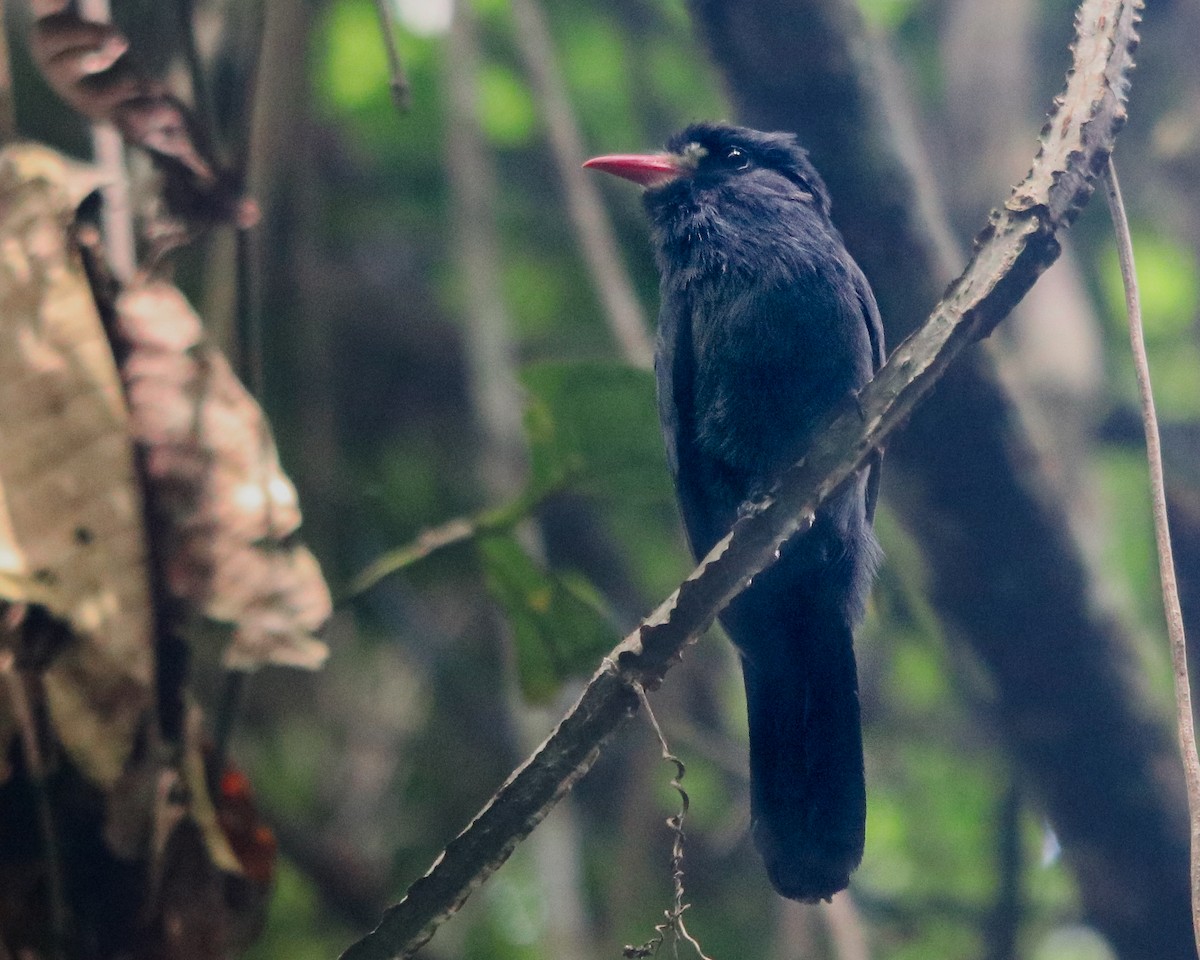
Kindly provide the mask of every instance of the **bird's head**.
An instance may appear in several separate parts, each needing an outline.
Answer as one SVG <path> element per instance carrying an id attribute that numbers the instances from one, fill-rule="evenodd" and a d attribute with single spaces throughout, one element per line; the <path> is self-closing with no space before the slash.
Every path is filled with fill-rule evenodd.
<path id="1" fill-rule="evenodd" d="M 585 167 L 607 172 L 639 184 L 647 189 L 646 203 L 653 217 L 690 200 L 748 202 L 769 197 L 804 201 L 828 217 L 830 202 L 826 187 L 793 133 L 764 132 L 748 128 L 712 123 L 693 124 L 671 138 L 664 153 L 604 155 L 587 161 Z"/>

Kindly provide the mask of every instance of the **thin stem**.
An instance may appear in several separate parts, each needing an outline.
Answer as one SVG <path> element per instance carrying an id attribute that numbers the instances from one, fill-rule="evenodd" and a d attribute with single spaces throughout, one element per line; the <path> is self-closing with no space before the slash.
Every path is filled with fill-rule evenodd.
<path id="1" fill-rule="evenodd" d="M 253 398 L 263 405 L 266 376 L 264 354 L 265 335 L 262 307 L 262 223 L 238 225 L 234 237 L 235 282 L 234 333 L 238 375 Z M 224 672 L 219 703 L 215 716 L 215 763 L 217 771 L 222 770 L 247 697 L 248 675 L 245 671 L 227 668 Z M 261 115 L 264 108 L 262 102 L 261 71 L 256 69 L 248 96 L 250 118 L 244 165 L 251 190 L 261 190 L 262 156 L 269 147 L 262 136 Z M 194 45 L 191 23 L 191 0 L 181 0 L 181 11 L 188 10 L 188 22 L 184 25 L 193 77 L 194 93 L 199 109 L 201 97 L 208 98 L 207 88 L 203 86 L 203 71 Z M 267 41 L 265 23 L 259 21 L 260 64 L 264 61 L 263 48 Z M 265 489 L 269 472 L 260 460 L 260 476 Z M 272 499 L 264 488 L 264 502 L 271 511 Z M 260 445 L 264 459 L 267 455 L 265 436 Z"/>
<path id="2" fill-rule="evenodd" d="M 202 150 L 211 155 L 219 155 L 217 148 L 217 120 L 215 107 L 196 40 L 194 22 L 194 0 L 176 0 L 176 9 L 179 21 L 180 41 L 188 69 L 193 103 L 192 114 L 197 126 Z"/>
<path id="3" fill-rule="evenodd" d="M 394 104 L 400 113 L 407 113 L 411 107 L 411 88 L 402 64 L 396 39 L 396 28 L 391 4 L 393 0 L 374 0 L 379 19 L 383 42 L 389 65 L 389 86 Z"/>
<path id="4" fill-rule="evenodd" d="M 121 134 L 110 121 L 103 121 L 92 124 L 93 153 L 96 163 L 104 173 L 102 225 L 108 262 L 113 273 L 124 285 L 134 277 L 137 264 L 135 234 L 129 184 L 125 161 L 125 149 Z M 79 0 L 79 11 L 82 17 L 91 21 L 105 23 L 111 20 L 111 12 L 108 0 Z"/>
<path id="5" fill-rule="evenodd" d="M 674 896 L 672 910 L 665 911 L 666 923 L 656 926 L 657 937 L 641 948 L 625 948 L 625 957 L 642 957 L 653 954 L 663 941 L 666 931 L 671 931 L 674 956 L 678 957 L 678 941 L 682 939 L 692 946 L 700 960 L 709 960 L 696 939 L 686 928 L 683 915 L 690 905 L 684 902 L 685 897 L 683 862 L 685 836 L 683 824 L 690 805 L 690 797 L 681 783 L 687 771 L 685 765 L 671 750 L 664 733 L 652 709 L 643 685 L 638 683 L 633 686 L 660 745 L 662 759 L 674 766 L 676 773 L 669 784 L 680 796 L 680 810 L 666 821 L 673 834 L 672 857 L 672 875 Z"/>
<path id="6" fill-rule="evenodd" d="M 236 235 L 236 328 L 238 371 L 240 377 L 252 396 L 262 404 L 265 385 L 264 330 L 261 302 L 260 266 L 261 260 L 258 239 L 260 227 L 238 228 Z"/>
<path id="7" fill-rule="evenodd" d="M 354 599 L 371 589 L 384 579 L 409 567 L 440 551 L 489 533 L 499 533 L 509 530 L 527 518 L 551 496 L 561 491 L 568 481 L 565 477 L 562 482 L 528 490 L 508 503 L 471 516 L 455 518 L 435 527 L 427 528 L 408 544 L 388 551 L 372 562 L 355 576 L 338 605 Z"/>
<path id="8" fill-rule="evenodd" d="M 225 669 L 219 703 L 215 716 L 213 766 L 219 771 L 223 771 L 235 729 L 245 703 L 249 676 L 244 670 Z"/>
<path id="9" fill-rule="evenodd" d="M 15 110 L 15 103 L 6 26 L 6 7 L 5 0 L 0 0 L 0 147 L 15 139 L 17 132 Z"/>
<path id="10" fill-rule="evenodd" d="M 239 374 L 249 393 L 262 404 L 265 374 L 263 354 L 264 336 L 259 294 L 258 251 L 255 241 L 257 228 L 239 228 L 236 233 L 236 301 L 235 313 Z M 216 740 L 214 761 L 218 770 L 222 768 L 246 699 L 247 674 L 242 670 L 225 668 L 219 705 L 215 718 Z M 269 471 L 263 466 L 265 459 L 260 461 L 259 473 L 263 487 L 263 501 L 268 512 L 268 529 L 275 533 L 270 514 L 274 511 L 272 498 L 266 488 Z M 268 455 L 265 436 L 260 446 L 264 458 Z"/>
<path id="11" fill-rule="evenodd" d="M 388 577 L 446 548 L 469 541 L 481 532 L 482 526 L 478 519 L 458 517 L 436 527 L 424 529 L 411 543 L 388 551 L 359 572 L 351 582 L 341 602 L 353 599 L 368 591 Z"/>
<path id="12" fill-rule="evenodd" d="M 996 819 L 996 871 L 998 879 L 995 903 L 985 928 L 988 960 L 1012 960 L 1019 956 L 1017 941 L 1021 930 L 1022 913 L 1021 886 L 1023 865 L 1021 837 L 1021 796 L 1015 781 L 1011 780 L 1001 800 Z"/>
<path id="13" fill-rule="evenodd" d="M 12 650 L 0 651 L 0 673 L 7 691 L 12 712 L 19 729 L 26 772 L 34 794 L 42 845 L 46 866 L 47 896 L 52 932 L 51 960 L 65 957 L 68 934 L 68 914 L 62 874 L 62 863 L 52 805 L 49 797 L 46 768 L 38 736 L 37 723 L 29 697 L 23 672 L 17 668 Z"/>
<path id="14" fill-rule="evenodd" d="M 516 344 L 501 282 L 501 248 L 496 220 L 498 189 L 492 157 L 480 131 L 478 112 L 478 76 L 483 62 L 470 5 L 456 4 L 448 38 L 446 69 L 447 108 L 446 164 L 457 272 L 462 285 L 464 333 L 471 399 L 482 443 L 476 459 L 481 485 L 492 502 L 511 497 L 524 484 L 528 471 L 528 452 L 522 420 L 522 393 L 515 374 Z"/>
<path id="15" fill-rule="evenodd" d="M 1106 167 L 1105 188 L 1114 227 L 1129 319 L 1131 346 L 1140 398 L 1147 453 L 1156 544 L 1164 609 L 1172 657 L 1177 713 L 1178 735 L 1187 788 L 1190 824 L 1192 922 L 1198 952 L 1200 948 L 1200 758 L 1197 753 L 1188 669 L 1186 641 L 1171 545 L 1159 435 L 1144 337 L 1131 238 L 1115 166 L 1110 156 Z"/>
<path id="16" fill-rule="evenodd" d="M 602 303 L 609 328 L 626 362 L 648 370 L 653 363 L 653 349 L 647 330 L 647 322 L 631 280 L 621 260 L 616 235 L 595 182 L 581 169 L 586 157 L 583 142 L 545 18 L 537 0 L 512 0 L 512 12 L 517 25 L 516 40 L 548 132 L 552 153 L 562 181 L 570 219 L 586 263 Z"/>

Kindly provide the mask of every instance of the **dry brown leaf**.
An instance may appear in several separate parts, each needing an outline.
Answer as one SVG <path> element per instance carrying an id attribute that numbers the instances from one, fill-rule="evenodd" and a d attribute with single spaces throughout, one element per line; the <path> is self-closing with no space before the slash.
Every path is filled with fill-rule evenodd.
<path id="1" fill-rule="evenodd" d="M 95 783 L 109 788 L 120 776 L 138 728 L 153 700 L 152 616 L 140 495 L 121 385 L 88 282 L 68 235 L 77 204 L 96 186 L 95 173 L 43 147 L 16 144 L 0 152 L 0 600 L 36 602 L 70 626 L 74 640 L 58 654 L 43 675 L 51 723 L 74 762 Z"/>
<path id="2" fill-rule="evenodd" d="M 33 11 L 37 18 L 31 32 L 30 49 L 46 81 L 65 102 L 91 120 L 113 122 L 126 141 L 149 152 L 166 177 L 163 194 L 173 213 L 199 222 L 253 220 L 256 216 L 255 207 L 242 201 L 236 179 L 215 162 L 197 133 L 188 107 L 171 95 L 163 83 L 145 75 L 131 57 L 128 41 L 113 24 L 84 21 L 71 5 L 57 0 L 34 0 Z"/>
<path id="3" fill-rule="evenodd" d="M 122 366 L 136 437 L 143 448 L 156 519 L 162 523 L 163 563 L 168 590 L 200 614 L 235 626 L 234 640 L 224 655 L 227 667 L 249 670 L 268 663 L 313 668 L 322 665 L 328 649 L 313 636 L 332 613 L 329 593 L 315 558 L 295 537 L 301 518 L 295 489 L 280 467 L 274 442 L 261 409 L 238 380 L 222 354 L 206 342 L 201 322 L 179 290 L 165 282 L 149 280 L 127 289 L 117 300 L 117 334 L 128 353 Z"/>

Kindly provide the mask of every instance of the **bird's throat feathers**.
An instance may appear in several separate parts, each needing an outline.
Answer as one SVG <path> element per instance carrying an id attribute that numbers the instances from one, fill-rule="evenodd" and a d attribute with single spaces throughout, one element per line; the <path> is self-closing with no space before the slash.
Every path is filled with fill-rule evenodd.
<path id="1" fill-rule="evenodd" d="M 751 183 L 705 183 L 685 177 L 660 189 L 647 191 L 644 200 L 651 222 L 658 264 L 664 283 L 687 286 L 705 276 L 725 275 L 762 278 L 778 274 L 792 274 L 816 268 L 825 251 L 816 239 L 832 228 L 825 213 L 807 196 L 790 184 L 784 189 L 773 183 L 765 187 Z"/>

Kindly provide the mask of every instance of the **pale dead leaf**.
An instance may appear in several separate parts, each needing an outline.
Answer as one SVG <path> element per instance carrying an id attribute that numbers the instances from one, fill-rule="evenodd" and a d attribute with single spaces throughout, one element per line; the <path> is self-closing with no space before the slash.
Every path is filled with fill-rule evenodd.
<path id="1" fill-rule="evenodd" d="M 252 206 L 241 200 L 238 178 L 218 165 L 196 130 L 191 109 L 171 94 L 163 81 L 147 75 L 140 67 L 126 37 L 113 24 L 87 21 L 71 5 L 52 0 L 36 0 L 33 6 L 35 21 L 30 32 L 30 53 L 48 84 L 67 104 L 92 121 L 107 121 L 114 124 L 126 141 L 147 150 L 165 177 L 163 196 L 172 211 L 186 219 L 203 222 L 243 222 L 255 215 Z"/>
<path id="2" fill-rule="evenodd" d="M 152 618 L 140 497 L 121 386 L 88 282 L 68 235 L 77 204 L 97 182 L 94 173 L 41 146 L 16 144 L 0 152 L 0 598 L 41 604 L 70 627 L 75 641 L 60 653 L 43 675 L 52 727 L 76 764 L 93 781 L 107 788 L 118 779 L 153 694 Z"/>
<path id="3" fill-rule="evenodd" d="M 301 520 L 296 491 L 281 469 L 269 427 L 259 406 L 239 382 L 224 356 L 204 340 L 202 323 L 177 288 L 153 279 L 127 289 L 117 301 L 117 334 L 128 351 L 122 369 L 138 442 L 143 446 L 156 517 L 163 524 L 163 564 L 168 590 L 202 615 L 235 626 L 234 640 L 224 655 L 227 667 L 250 670 L 267 663 L 314 668 L 324 663 L 327 647 L 313 636 L 332 613 L 329 593 L 314 556 L 294 538 Z"/>

